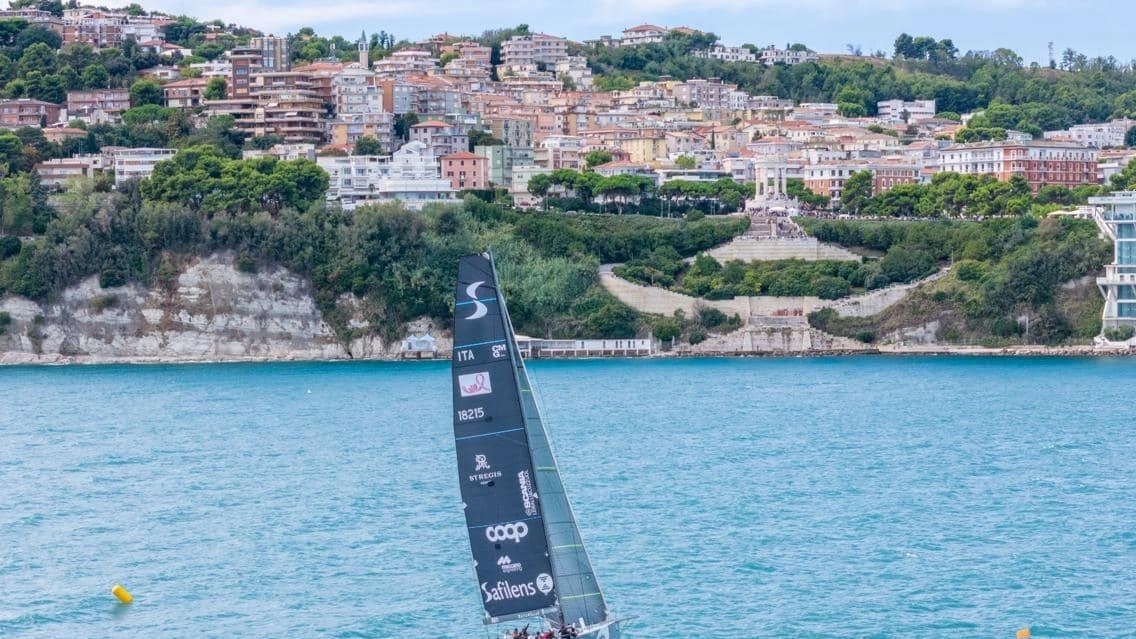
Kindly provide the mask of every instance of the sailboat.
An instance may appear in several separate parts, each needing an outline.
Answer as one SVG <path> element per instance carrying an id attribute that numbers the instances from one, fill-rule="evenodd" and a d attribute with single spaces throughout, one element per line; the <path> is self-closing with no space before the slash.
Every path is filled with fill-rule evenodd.
<path id="1" fill-rule="evenodd" d="M 542 619 L 544 627 L 556 636 L 575 636 L 588 639 L 620 639 L 622 623 L 611 614 L 592 568 L 559 473 L 506 308 L 492 256 L 489 252 L 459 258 L 454 317 L 452 371 L 455 444 L 464 511 L 486 624 L 500 624 L 523 619 Z"/>

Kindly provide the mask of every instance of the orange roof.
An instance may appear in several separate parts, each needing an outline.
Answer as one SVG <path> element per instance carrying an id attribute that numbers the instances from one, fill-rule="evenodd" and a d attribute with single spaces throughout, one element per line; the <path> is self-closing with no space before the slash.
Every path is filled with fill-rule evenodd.
<path id="1" fill-rule="evenodd" d="M 659 31 L 664 32 L 667 30 L 665 28 L 653 25 L 647 24 L 642 24 L 624 30 L 624 32 L 640 32 Z"/>
<path id="2" fill-rule="evenodd" d="M 443 128 L 451 126 L 444 122 L 435 120 L 429 120 L 412 125 L 412 128 Z"/>
<path id="3" fill-rule="evenodd" d="M 442 160 L 462 160 L 466 159 L 483 160 L 488 160 L 484 157 L 467 151 L 461 151 L 441 157 Z"/>

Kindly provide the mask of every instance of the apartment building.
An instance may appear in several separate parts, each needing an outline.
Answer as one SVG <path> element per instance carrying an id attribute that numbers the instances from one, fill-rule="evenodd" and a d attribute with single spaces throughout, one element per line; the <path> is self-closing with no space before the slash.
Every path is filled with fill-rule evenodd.
<path id="1" fill-rule="evenodd" d="M 1071 142 L 1082 146 L 1100 149 L 1126 147 L 1126 134 L 1136 124 L 1136 120 L 1124 118 L 1115 120 L 1105 123 L 1076 125 L 1065 130 L 1044 132 L 1043 136 L 1045 140 Z"/>
<path id="2" fill-rule="evenodd" d="M 1046 185 L 1059 185 L 1069 187 L 1096 183 L 1098 150 L 1071 143 L 1052 141 L 1033 141 L 1029 142 L 991 142 L 950 147 L 942 151 L 940 157 L 942 171 L 978 175 L 992 175 L 1001 181 L 1008 181 L 1011 177 L 1018 176 L 1025 178 L 1034 192 Z"/>
<path id="3" fill-rule="evenodd" d="M 935 118 L 936 112 L 936 99 L 918 100 L 911 101 L 897 100 L 879 101 L 877 105 L 879 118 L 886 122 L 901 123 L 912 123 Z"/>
<path id="4" fill-rule="evenodd" d="M 209 83 L 206 78 L 186 78 L 188 79 L 174 81 L 163 85 L 164 98 L 167 108 L 190 109 L 204 105 L 204 93 Z"/>
<path id="5" fill-rule="evenodd" d="M 410 141 L 416 141 L 428 146 L 435 155 L 449 155 L 468 150 L 469 140 L 468 132 L 461 126 L 435 120 L 431 120 L 410 126 L 409 137 Z"/>
<path id="6" fill-rule="evenodd" d="M 534 120 L 525 117 L 489 116 L 483 120 L 490 130 L 492 136 L 504 142 L 506 146 L 532 148 L 534 144 Z"/>
<path id="7" fill-rule="evenodd" d="M 165 148 L 119 148 L 107 149 L 102 150 L 111 157 L 111 163 L 114 173 L 114 182 L 117 187 L 127 180 L 148 178 L 152 173 L 157 163 L 173 157 L 177 153 L 177 149 Z"/>
<path id="8" fill-rule="evenodd" d="M 718 60 L 728 62 L 743 62 L 756 63 L 758 58 L 756 54 L 749 49 L 744 47 L 731 47 L 717 44 L 706 50 L 695 51 L 691 54 L 695 57 L 699 57 Z"/>
<path id="9" fill-rule="evenodd" d="M 553 67 L 559 62 L 567 58 L 567 40 L 559 37 L 540 33 L 514 36 L 501 45 L 502 66 L 515 68 L 528 67 L 540 65 L 549 67 Z"/>
<path id="10" fill-rule="evenodd" d="M 634 46 L 646 44 L 663 42 L 669 30 L 667 28 L 648 24 L 642 24 L 623 30 L 621 39 L 619 41 L 619 46 Z"/>
<path id="11" fill-rule="evenodd" d="M 414 49 L 404 49 L 395 52 L 388 56 L 375 62 L 372 67 L 379 77 L 388 78 L 397 78 L 401 76 L 413 74 L 425 74 L 437 68 L 437 61 L 429 51 Z"/>
<path id="12" fill-rule="evenodd" d="M 894 162 L 870 162 L 851 160 L 830 160 L 805 165 L 802 170 L 804 186 L 814 193 L 829 197 L 836 203 L 840 200 L 845 183 L 854 172 L 869 171 L 873 178 L 873 195 L 878 195 L 900 184 L 915 184 L 920 182 L 921 168 L 918 164 Z"/>
<path id="13" fill-rule="evenodd" d="M 269 35 L 250 38 L 249 48 L 258 51 L 260 55 L 260 67 L 266 71 L 289 71 L 291 67 L 291 50 L 288 38 Z"/>
<path id="14" fill-rule="evenodd" d="M 488 161 L 486 157 L 466 151 L 446 155 L 441 158 L 441 174 L 443 178 L 449 180 L 451 186 L 455 191 L 470 190 L 479 190 L 491 188 L 488 173 Z"/>
<path id="15" fill-rule="evenodd" d="M 27 126 L 36 127 L 53 124 L 60 121 L 60 116 L 64 111 L 62 105 L 26 98 L 0 99 L 0 127 L 13 129 Z"/>
<path id="16" fill-rule="evenodd" d="M 515 167 L 530 166 L 534 165 L 534 151 L 531 147 L 522 147 L 503 145 L 493 145 L 487 146 L 477 145 L 473 152 L 487 159 L 488 179 L 492 185 L 501 185 L 508 186 L 511 182 Z"/>
<path id="17" fill-rule="evenodd" d="M 96 89 L 94 90 L 75 90 L 67 92 L 67 111 L 69 116 L 88 116 L 97 110 L 109 114 L 118 114 L 131 108 L 130 93 L 128 89 Z"/>
<path id="18" fill-rule="evenodd" d="M 760 51 L 759 60 L 764 64 L 768 66 L 772 66 L 776 64 L 795 65 L 819 60 L 819 56 L 815 52 L 807 50 L 779 49 L 772 45 L 765 48 Z"/>
<path id="19" fill-rule="evenodd" d="M 62 188 L 69 182 L 76 179 L 92 178 L 98 172 L 109 166 L 109 158 L 102 154 L 91 154 L 89 155 L 78 155 L 67 158 L 54 158 L 38 163 L 34 167 L 39 176 L 41 183 L 46 187 Z"/>
<path id="20" fill-rule="evenodd" d="M 378 140 L 384 152 L 390 152 L 394 150 L 396 144 L 394 140 L 393 129 L 394 115 L 386 112 L 378 111 L 366 113 L 350 113 L 340 114 L 327 123 L 327 134 L 329 142 L 332 146 L 343 148 L 353 147 L 362 136 L 370 137 Z"/>

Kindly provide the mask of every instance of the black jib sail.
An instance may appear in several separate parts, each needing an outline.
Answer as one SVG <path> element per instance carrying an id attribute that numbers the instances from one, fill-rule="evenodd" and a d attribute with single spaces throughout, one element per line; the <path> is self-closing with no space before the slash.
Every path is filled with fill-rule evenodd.
<path id="1" fill-rule="evenodd" d="M 453 337 L 453 392 L 454 426 L 461 495 L 487 623 L 497 623 L 517 618 L 551 614 L 556 608 L 556 594 L 543 515 L 538 502 L 534 470 L 518 384 L 516 363 L 519 359 L 512 330 L 499 291 L 494 265 L 488 254 L 462 257 L 459 262 Z"/>

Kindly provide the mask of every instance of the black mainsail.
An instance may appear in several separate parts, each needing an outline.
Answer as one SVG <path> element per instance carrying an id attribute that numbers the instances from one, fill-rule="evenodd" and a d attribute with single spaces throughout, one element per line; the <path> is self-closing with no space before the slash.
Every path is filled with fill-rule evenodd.
<path id="1" fill-rule="evenodd" d="M 618 639 L 620 629 L 606 607 L 568 502 L 500 291 L 491 255 L 466 255 L 459 260 L 454 321 L 453 372 L 454 428 L 461 490 L 472 551 L 487 624 L 525 617 L 543 616 L 553 628 L 572 623 L 583 637 Z"/>

